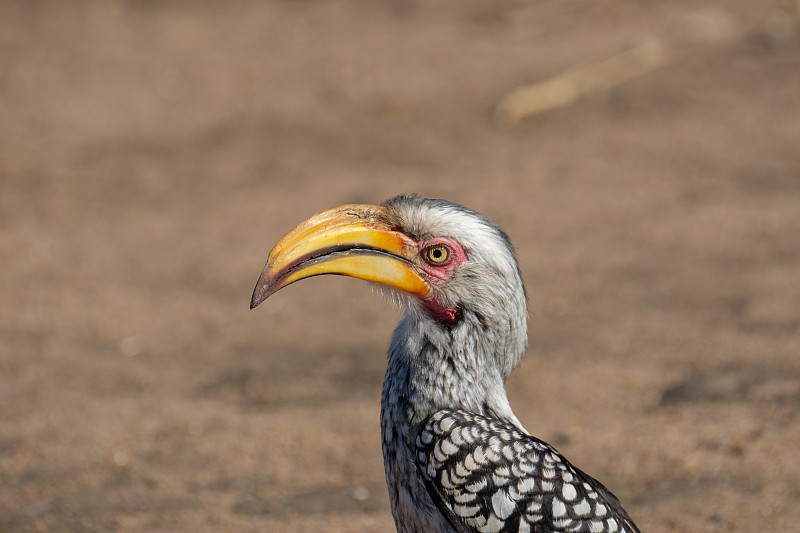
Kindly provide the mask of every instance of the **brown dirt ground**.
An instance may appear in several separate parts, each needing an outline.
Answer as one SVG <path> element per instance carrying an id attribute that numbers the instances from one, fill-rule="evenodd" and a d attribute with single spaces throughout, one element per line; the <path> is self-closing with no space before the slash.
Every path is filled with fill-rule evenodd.
<path id="1" fill-rule="evenodd" d="M 249 296 L 271 245 L 294 224 L 324 208 L 348 202 L 375 202 L 408 191 L 455 200 L 490 215 L 506 228 L 517 247 L 530 295 L 532 333 L 528 356 L 508 383 L 511 400 L 523 424 L 615 490 L 644 531 L 800 531 L 800 32 L 795 1 L 758 0 L 644 2 L 632 0 L 495 1 L 76 1 L 2 1 L 0 13 L 0 532 L 55 531 L 251 532 L 258 531 L 392 531 L 379 446 L 378 411 L 386 344 L 399 313 L 354 279 L 316 278 L 284 290 L 251 313 Z M 525 121 L 514 130 L 497 129 L 489 119 L 495 102 L 516 87 L 607 58 L 648 37 L 665 43 L 670 61 L 649 75 Z"/>

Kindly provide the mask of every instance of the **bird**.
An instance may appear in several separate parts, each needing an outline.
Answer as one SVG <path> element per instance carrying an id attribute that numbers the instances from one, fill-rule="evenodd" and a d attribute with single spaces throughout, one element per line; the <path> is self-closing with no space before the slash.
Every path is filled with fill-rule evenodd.
<path id="1" fill-rule="evenodd" d="M 378 205 L 352 204 L 326 209 L 292 229 L 271 249 L 249 305 L 254 308 L 275 292 L 297 281 L 317 275 L 343 275 L 372 282 L 403 308 L 403 316 L 392 335 L 381 399 L 380 425 L 383 457 L 391 510 L 398 533 L 508 533 L 545 532 L 636 533 L 640 531 L 617 498 L 600 482 L 574 466 L 553 447 L 528 433 L 513 412 L 503 385 L 527 348 L 527 295 L 516 256 L 508 235 L 491 219 L 471 209 L 445 200 L 403 193 Z"/>

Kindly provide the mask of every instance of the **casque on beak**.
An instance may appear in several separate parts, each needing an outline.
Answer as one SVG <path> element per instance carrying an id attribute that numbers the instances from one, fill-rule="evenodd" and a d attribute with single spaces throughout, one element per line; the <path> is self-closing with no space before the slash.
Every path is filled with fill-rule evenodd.
<path id="1" fill-rule="evenodd" d="M 338 274 L 380 283 L 425 298 L 431 296 L 431 288 L 420 274 L 421 270 L 415 265 L 418 254 L 417 245 L 411 238 L 391 227 L 387 220 L 386 209 L 382 206 L 362 204 L 353 204 L 328 209 L 308 219 L 286 234 L 270 251 L 267 262 L 258 280 L 250 304 L 251 309 L 285 286 L 308 277 L 326 274 Z"/>

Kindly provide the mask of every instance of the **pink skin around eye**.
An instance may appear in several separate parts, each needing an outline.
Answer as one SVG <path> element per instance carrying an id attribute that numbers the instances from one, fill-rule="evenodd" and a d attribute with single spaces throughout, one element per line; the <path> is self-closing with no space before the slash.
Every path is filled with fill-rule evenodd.
<path id="1" fill-rule="evenodd" d="M 421 264 L 427 274 L 436 279 L 444 281 L 449 279 L 453 269 L 468 259 L 462 247 L 454 240 L 447 238 L 436 238 L 423 242 L 419 243 L 419 252 L 422 258 Z M 447 306 L 436 300 L 435 296 L 425 300 L 425 306 L 430 314 L 437 320 L 448 325 L 457 323 L 460 318 L 461 314 L 460 309 Z M 445 246 L 450 250 L 450 254 L 447 260 L 440 264 L 433 264 L 424 259 L 424 255 L 425 249 L 435 245 L 441 245 Z"/>
<path id="2" fill-rule="evenodd" d="M 435 238 L 419 243 L 419 252 L 422 257 L 422 265 L 426 273 L 438 279 L 443 280 L 449 279 L 451 271 L 466 260 L 466 255 L 459 243 L 449 238 Z M 436 245 L 442 245 L 450 250 L 450 254 L 447 260 L 440 264 L 433 264 L 424 259 L 424 251 L 428 248 Z"/>

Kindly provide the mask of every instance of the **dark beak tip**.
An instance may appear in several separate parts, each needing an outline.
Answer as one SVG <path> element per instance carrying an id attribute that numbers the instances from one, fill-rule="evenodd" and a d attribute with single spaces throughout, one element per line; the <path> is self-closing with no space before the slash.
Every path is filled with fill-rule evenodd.
<path id="1" fill-rule="evenodd" d="M 250 305 L 250 309 L 252 310 L 265 300 L 270 294 L 270 292 L 267 285 L 263 285 L 259 283 L 256 287 L 251 298 Z"/>

